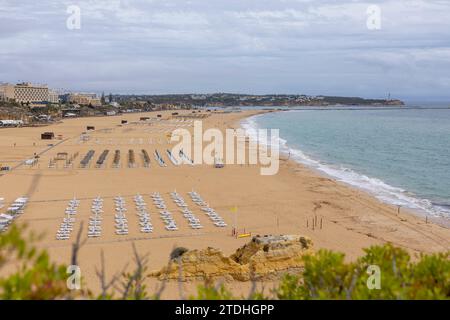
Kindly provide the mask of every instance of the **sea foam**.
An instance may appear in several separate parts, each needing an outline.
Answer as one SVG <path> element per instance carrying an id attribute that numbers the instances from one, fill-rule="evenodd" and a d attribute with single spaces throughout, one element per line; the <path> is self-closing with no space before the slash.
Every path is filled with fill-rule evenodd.
<path id="1" fill-rule="evenodd" d="M 381 201 L 388 204 L 399 206 L 414 210 L 418 214 L 423 216 L 430 215 L 437 218 L 450 219 L 450 209 L 439 205 L 433 204 L 430 200 L 421 198 L 414 195 L 403 189 L 388 184 L 378 178 L 366 176 L 342 165 L 333 165 L 310 157 L 301 150 L 290 147 L 287 140 L 280 137 L 278 142 L 280 149 L 280 153 L 302 164 L 319 171 L 336 180 L 347 184 L 369 193 Z M 241 123 L 242 128 L 245 129 L 249 138 L 257 140 L 257 136 L 256 131 L 259 127 L 257 119 L 265 114 L 261 114 L 244 119 Z"/>

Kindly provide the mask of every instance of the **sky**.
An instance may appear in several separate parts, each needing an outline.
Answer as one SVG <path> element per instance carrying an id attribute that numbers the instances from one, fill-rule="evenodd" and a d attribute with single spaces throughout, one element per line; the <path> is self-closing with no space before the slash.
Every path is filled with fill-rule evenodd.
<path id="1" fill-rule="evenodd" d="M 227 92 L 258 94 L 282 93 L 294 94 L 357 96 L 369 98 L 385 98 L 390 91 L 392 97 L 404 99 L 450 99 L 450 0 L 383 0 L 379 1 L 337 0 L 61 0 L 0 0 L 0 82 L 26 81 L 46 84 L 54 88 L 78 91 L 146 94 Z"/>

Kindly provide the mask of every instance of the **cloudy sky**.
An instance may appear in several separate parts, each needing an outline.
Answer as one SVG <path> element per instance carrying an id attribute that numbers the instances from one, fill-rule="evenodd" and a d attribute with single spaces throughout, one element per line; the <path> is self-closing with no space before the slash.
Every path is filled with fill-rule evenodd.
<path id="1" fill-rule="evenodd" d="M 347 0 L 81 0 L 0 0 L 0 82 L 28 81 L 48 84 L 52 87 L 86 91 L 124 93 L 188 93 L 192 92 L 293 93 L 385 97 L 389 91 L 395 97 L 406 99 L 450 99 L 450 0 L 378 0 L 369 1 Z M 67 28 L 67 20 L 74 22 L 67 9 L 71 4 L 80 7 L 81 29 Z M 377 14 L 367 8 L 376 4 L 380 10 L 381 29 L 368 28 L 367 20 Z"/>

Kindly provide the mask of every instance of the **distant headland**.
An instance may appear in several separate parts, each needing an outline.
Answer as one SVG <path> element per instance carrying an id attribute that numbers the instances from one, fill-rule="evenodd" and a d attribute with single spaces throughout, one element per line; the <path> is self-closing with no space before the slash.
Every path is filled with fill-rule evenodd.
<path id="1" fill-rule="evenodd" d="M 385 99 L 368 99 L 359 97 L 319 96 L 300 94 L 268 94 L 262 95 L 227 93 L 190 94 L 122 94 L 104 93 L 100 94 L 89 92 L 72 92 L 60 91 L 50 88 L 46 85 L 33 84 L 28 82 L 14 84 L 0 83 L 0 120 L 20 120 L 27 124 L 37 123 L 41 124 L 65 117 L 113 115 L 122 113 L 152 111 L 225 107 L 249 107 L 253 106 L 270 107 L 316 107 L 339 106 L 404 106 L 404 101 L 389 98 Z"/>
<path id="2" fill-rule="evenodd" d="M 129 100 L 140 101 L 145 101 L 156 104 L 176 104 L 211 107 L 212 106 L 322 106 L 345 105 L 367 105 L 374 106 L 378 105 L 383 106 L 389 105 L 398 106 L 403 106 L 404 102 L 397 99 L 367 99 L 359 97 L 323 96 L 316 96 L 292 94 L 276 94 L 256 95 L 244 94 L 222 93 L 215 93 L 211 94 L 176 94 L 154 95 L 123 95 L 115 96 L 116 100 L 131 101 Z"/>

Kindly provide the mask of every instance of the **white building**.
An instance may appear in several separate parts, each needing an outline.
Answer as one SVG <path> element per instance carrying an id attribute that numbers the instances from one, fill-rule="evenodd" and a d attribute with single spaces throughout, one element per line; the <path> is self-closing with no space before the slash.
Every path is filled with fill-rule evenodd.
<path id="1" fill-rule="evenodd" d="M 52 90 L 49 90 L 48 98 L 48 102 L 56 104 L 60 103 L 59 102 L 59 97 L 58 93 Z"/>
<path id="2" fill-rule="evenodd" d="M 3 86 L 1 84 L 0 87 L 0 101 L 2 101 L 6 100 L 6 97 Z"/>
<path id="3" fill-rule="evenodd" d="M 16 102 L 25 103 L 48 102 L 49 98 L 49 88 L 45 85 L 34 85 L 30 83 L 20 83 L 15 85 L 9 84 L 4 84 L 0 86 L 0 91 L 3 92 L 3 98 L 9 100 L 15 100 Z"/>

